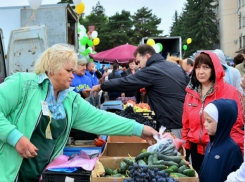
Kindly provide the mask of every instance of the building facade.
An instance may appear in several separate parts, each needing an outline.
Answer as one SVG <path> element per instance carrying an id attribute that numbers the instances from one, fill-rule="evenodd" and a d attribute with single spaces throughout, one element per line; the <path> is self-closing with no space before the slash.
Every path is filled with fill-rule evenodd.
<path id="1" fill-rule="evenodd" d="M 218 23 L 220 44 L 219 46 L 221 50 L 223 50 L 226 55 L 231 57 L 235 57 L 238 53 L 242 53 L 245 48 L 245 0 L 217 0 L 217 6 L 216 11 Z"/>

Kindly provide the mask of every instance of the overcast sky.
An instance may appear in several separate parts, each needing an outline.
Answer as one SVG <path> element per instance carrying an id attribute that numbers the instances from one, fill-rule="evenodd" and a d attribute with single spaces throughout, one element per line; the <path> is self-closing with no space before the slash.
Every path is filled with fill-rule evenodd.
<path id="1" fill-rule="evenodd" d="M 113 15 L 117 12 L 121 12 L 123 10 L 130 11 L 132 15 L 133 14 L 139 9 L 143 7 L 143 6 L 147 7 L 152 10 L 153 14 L 162 19 L 162 21 L 159 27 L 159 29 L 164 30 L 163 34 L 169 34 L 170 26 L 172 25 L 174 13 L 176 9 L 180 14 L 182 12 L 182 8 L 186 2 L 186 0 L 100 0 L 100 4 L 104 7 L 106 16 L 110 16 Z M 28 0 L 1 0 L 0 5 L 0 7 L 11 6 L 16 6 L 29 5 Z M 82 1 L 85 5 L 85 16 L 90 14 L 92 7 L 96 5 L 98 1 L 99 0 L 82 0 Z M 58 0 L 42 0 L 42 5 L 47 4 L 55 4 L 60 1 Z"/>

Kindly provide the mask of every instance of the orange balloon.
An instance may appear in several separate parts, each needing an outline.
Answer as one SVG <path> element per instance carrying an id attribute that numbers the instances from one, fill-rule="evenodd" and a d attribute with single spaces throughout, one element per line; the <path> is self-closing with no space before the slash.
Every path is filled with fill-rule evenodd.
<path id="1" fill-rule="evenodd" d="M 81 4 L 75 6 L 76 11 L 79 15 L 82 14 L 85 9 L 85 6 L 83 2 L 79 3 Z"/>

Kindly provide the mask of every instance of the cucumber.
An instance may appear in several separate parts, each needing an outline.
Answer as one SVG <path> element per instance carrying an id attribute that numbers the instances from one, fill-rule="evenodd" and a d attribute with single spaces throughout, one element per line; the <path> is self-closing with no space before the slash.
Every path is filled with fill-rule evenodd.
<path id="1" fill-rule="evenodd" d="M 187 169 L 186 165 L 182 165 L 180 168 L 179 166 L 178 173 L 183 173 L 184 170 Z"/>
<path id="2" fill-rule="evenodd" d="M 174 173 L 178 172 L 178 167 L 174 165 L 172 166 L 171 166 L 167 169 L 171 169 Z"/>
<path id="3" fill-rule="evenodd" d="M 178 164 L 172 161 L 163 161 L 162 164 L 168 166 L 177 166 L 178 168 Z"/>
<path id="4" fill-rule="evenodd" d="M 146 153 L 142 153 L 138 155 L 135 159 L 137 161 L 141 159 L 144 159 L 144 157 L 148 157 L 150 155 L 154 153 L 148 152 L 144 152 Z"/>
<path id="5" fill-rule="evenodd" d="M 161 170 L 169 174 L 174 172 L 170 169 L 164 169 L 166 170 Z"/>
<path id="6" fill-rule="evenodd" d="M 164 162 L 166 161 L 160 160 L 152 163 L 154 164 L 152 165 L 165 165 Z"/>
<path id="7" fill-rule="evenodd" d="M 105 167 L 105 174 L 108 175 L 112 175 L 113 170 L 109 168 Z"/>
<path id="8" fill-rule="evenodd" d="M 178 178 L 189 177 L 180 173 L 171 173 L 170 176 L 174 178 Z"/>
<path id="9" fill-rule="evenodd" d="M 192 169 L 185 169 L 183 172 L 183 174 L 188 176 L 189 177 L 195 177 L 195 171 Z"/>
<path id="10" fill-rule="evenodd" d="M 183 160 L 181 160 L 179 164 L 179 166 L 186 165 L 186 162 Z"/>
<path id="11" fill-rule="evenodd" d="M 121 163 L 120 161 L 120 170 L 121 168 L 120 172 L 124 173 L 127 169 L 127 164 L 126 163 L 122 161 Z"/>
<path id="12" fill-rule="evenodd" d="M 112 175 L 118 174 L 118 171 L 117 170 L 113 170 L 112 173 Z"/>
<path id="13" fill-rule="evenodd" d="M 117 173 L 119 174 L 115 174 L 111 176 L 113 177 L 126 177 L 124 175 Z"/>
<path id="14" fill-rule="evenodd" d="M 123 160 L 126 164 L 131 165 L 133 165 L 133 161 L 131 159 L 125 158 Z"/>
<path id="15" fill-rule="evenodd" d="M 138 165 L 141 166 L 146 166 L 146 162 L 145 164 L 144 159 L 143 161 L 142 159 L 138 161 Z"/>
<path id="16" fill-rule="evenodd" d="M 148 165 L 153 165 L 153 155 L 150 155 L 148 158 Z"/>
<path id="17" fill-rule="evenodd" d="M 153 165 L 155 161 L 156 163 L 158 160 L 158 156 L 156 152 L 154 155 L 153 153 L 153 160 L 152 158 Z"/>
<path id="18" fill-rule="evenodd" d="M 163 155 L 159 153 L 157 154 L 158 156 L 158 160 L 171 161 L 172 161 L 178 164 L 181 162 L 182 158 L 178 156 L 170 156 L 172 157 L 164 155 Z"/>

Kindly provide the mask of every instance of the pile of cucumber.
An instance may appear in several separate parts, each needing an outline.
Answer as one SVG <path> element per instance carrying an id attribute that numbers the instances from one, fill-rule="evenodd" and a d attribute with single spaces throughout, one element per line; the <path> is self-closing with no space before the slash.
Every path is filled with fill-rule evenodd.
<path id="1" fill-rule="evenodd" d="M 105 176 L 103 177 L 129 177 L 134 178 L 134 173 L 135 171 L 133 169 L 136 164 L 140 167 L 145 168 L 147 168 L 147 170 L 159 171 L 164 172 L 165 176 L 168 177 L 168 176 L 174 178 L 191 177 L 195 177 L 195 171 L 189 167 L 186 163 L 181 157 L 177 156 L 169 156 L 163 155 L 159 153 L 148 152 L 144 152 L 140 154 L 134 159 L 124 158 L 120 163 L 120 168 L 113 170 L 105 167 Z"/>

